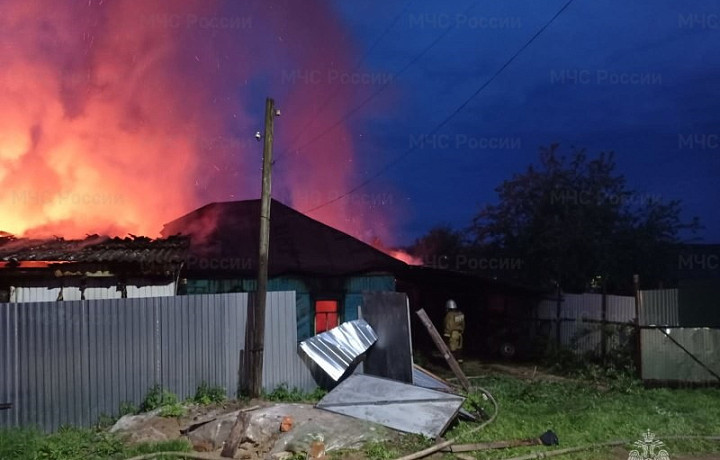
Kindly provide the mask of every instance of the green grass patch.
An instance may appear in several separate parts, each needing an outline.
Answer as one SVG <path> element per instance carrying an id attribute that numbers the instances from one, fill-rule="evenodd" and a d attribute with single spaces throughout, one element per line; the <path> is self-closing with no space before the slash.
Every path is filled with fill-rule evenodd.
<path id="1" fill-rule="evenodd" d="M 221 403 L 225 400 L 226 396 L 225 388 L 218 386 L 210 386 L 207 382 L 203 381 L 197 388 L 194 396 L 191 400 L 197 404 L 205 405 Z"/>
<path id="2" fill-rule="evenodd" d="M 298 403 L 302 402 L 313 403 L 319 401 L 326 394 L 325 390 L 318 388 L 311 392 L 305 392 L 297 388 L 289 389 L 286 384 L 281 384 L 270 392 L 263 392 L 263 399 L 276 402 L 289 402 Z"/>
<path id="3" fill-rule="evenodd" d="M 175 404 L 179 402 L 177 395 L 157 384 L 150 388 L 140 407 L 140 412 L 148 412 L 154 410 L 163 406 L 167 406 Z"/>
<path id="4" fill-rule="evenodd" d="M 665 389 L 644 389 L 635 382 L 624 382 L 620 385 L 600 389 L 589 381 L 563 382 L 524 381 L 511 377 L 497 375 L 475 381 L 491 392 L 500 405 L 500 412 L 495 422 L 478 432 L 471 431 L 477 424 L 460 422 L 447 433 L 445 438 L 458 438 L 458 443 L 468 443 L 533 438 L 550 429 L 558 435 L 561 448 L 626 439 L 636 441 L 648 429 L 664 442 L 670 454 L 709 452 L 720 452 L 720 443 L 694 440 L 690 441 L 671 440 L 667 437 L 678 435 L 720 435 L 720 390 L 714 389 L 675 390 Z M 536 451 L 538 447 L 477 452 L 476 458 L 499 459 Z M 598 459 L 609 458 L 608 448 L 561 457 L 566 458 Z M 470 399 L 492 414 L 492 405 L 476 394 L 471 394 Z M 621 448 L 631 450 L 630 444 Z"/>
<path id="5" fill-rule="evenodd" d="M 0 459 L 6 460 L 120 460 L 147 453 L 169 451 L 178 451 L 187 452 L 191 450 L 190 444 L 185 440 L 176 440 L 158 443 L 148 443 L 131 446 L 127 446 L 115 435 L 102 431 L 69 427 L 64 427 L 51 434 L 44 434 L 36 430 L 12 428 L 8 429 L 0 429 Z"/>

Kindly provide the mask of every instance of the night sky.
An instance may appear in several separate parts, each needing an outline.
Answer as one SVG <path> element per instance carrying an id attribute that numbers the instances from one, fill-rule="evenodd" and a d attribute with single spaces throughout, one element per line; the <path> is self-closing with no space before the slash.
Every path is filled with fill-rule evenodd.
<path id="1" fill-rule="evenodd" d="M 538 148 L 558 142 L 566 155 L 572 147 L 585 148 L 591 156 L 612 150 L 637 204 L 650 199 L 682 199 L 686 221 L 697 215 L 705 227 L 698 235 L 704 242 L 720 242 L 720 114 L 720 1 L 492 1 L 437 2 L 426 0 L 371 2 L 180 0 L 171 2 L 7 0 L 0 4 L 0 63 L 0 230 L 19 235 L 82 237 L 89 233 L 158 235 L 164 223 L 209 202 L 259 198 L 262 149 L 254 134 L 262 130 L 265 97 L 273 97 L 282 114 L 276 121 L 272 195 L 302 212 L 369 242 L 403 247 L 438 224 L 464 229 L 481 208 L 496 201 L 495 187 L 538 160 Z"/>
<path id="2" fill-rule="evenodd" d="M 720 28 L 718 1 L 688 2 L 603 2 L 573 1 L 542 34 L 441 130 L 429 137 L 431 130 L 449 116 L 565 5 L 567 1 L 456 2 L 447 6 L 435 1 L 386 2 L 382 8 L 363 2 L 344 2 L 336 6 L 371 72 L 397 74 L 391 88 L 364 106 L 351 120 L 368 178 L 399 156 L 403 158 L 357 193 L 371 193 L 377 184 L 393 184 L 391 206 L 408 207 L 410 211 L 401 228 L 405 240 L 415 238 L 439 222 L 464 227 L 481 206 L 496 199 L 494 187 L 537 160 L 538 147 L 558 142 L 567 154 L 572 146 L 587 148 L 590 154 L 614 150 L 618 172 L 625 174 L 637 201 L 653 197 L 683 200 L 686 219 L 698 215 L 705 227 L 698 235 L 707 242 L 720 242 L 720 214 L 717 207 L 720 196 Z M 405 67 L 434 42 L 433 46 L 412 65 Z"/>

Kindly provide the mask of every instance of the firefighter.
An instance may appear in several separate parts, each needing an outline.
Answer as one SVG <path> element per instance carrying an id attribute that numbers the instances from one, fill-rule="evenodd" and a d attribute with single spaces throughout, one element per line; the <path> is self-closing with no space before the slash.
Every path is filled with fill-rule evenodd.
<path id="1" fill-rule="evenodd" d="M 463 334 L 465 327 L 465 323 L 464 314 L 458 310 L 457 305 L 454 300 L 451 299 L 446 302 L 446 312 L 444 320 L 444 336 L 450 350 L 459 362 L 463 361 L 459 358 L 463 345 Z"/>

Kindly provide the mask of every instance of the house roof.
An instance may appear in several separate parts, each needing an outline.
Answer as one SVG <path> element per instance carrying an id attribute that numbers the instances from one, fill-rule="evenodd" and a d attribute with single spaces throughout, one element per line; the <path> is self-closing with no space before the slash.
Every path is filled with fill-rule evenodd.
<path id="1" fill-rule="evenodd" d="M 272 200 L 270 218 L 269 272 L 271 276 L 288 274 L 341 275 L 379 271 L 392 272 L 404 268 L 406 264 L 351 236 L 305 215 L 276 200 Z M 256 274 L 257 268 L 261 200 L 210 203 L 165 225 L 161 235 L 165 237 L 180 234 L 192 237 L 186 268 L 190 272 L 224 272 Z"/>
<path id="2" fill-rule="evenodd" d="M 8 235 L 0 237 L 0 268 L 19 269 L 43 268 L 68 264 L 85 264 L 98 266 L 127 264 L 136 269 L 140 267 L 142 272 L 146 273 L 166 270 L 168 266 L 176 265 L 184 260 L 190 241 L 186 238 L 175 237 L 155 240 L 145 237 L 112 238 L 98 235 L 91 235 L 81 240 L 66 240 L 62 238 L 40 239 L 16 238 Z"/>

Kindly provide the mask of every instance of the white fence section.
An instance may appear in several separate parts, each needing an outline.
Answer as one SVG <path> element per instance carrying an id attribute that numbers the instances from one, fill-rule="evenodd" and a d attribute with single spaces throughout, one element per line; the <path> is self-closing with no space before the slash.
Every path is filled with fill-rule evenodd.
<path id="1" fill-rule="evenodd" d="M 201 382 L 224 387 L 229 397 L 234 397 L 244 376 L 239 371 L 240 357 L 245 345 L 245 327 L 248 305 L 248 293 L 125 299 L 0 304 L 0 403 L 13 403 L 12 409 L 0 411 L 0 426 L 36 426 L 50 432 L 65 424 L 89 426 L 97 422 L 101 414 L 116 415 L 122 401 L 139 405 L 153 384 L 160 384 L 182 398 L 191 397 Z M 282 383 L 308 391 L 316 387 L 309 370 L 298 354 L 296 330 L 295 293 L 291 292 L 268 292 L 263 386 L 270 391 Z"/>
<path id="2" fill-rule="evenodd" d="M 42 302 L 53 302 L 58 301 L 61 293 L 61 287 L 30 287 L 18 286 L 10 288 L 10 302 L 15 303 Z M 122 298 L 122 293 L 115 286 L 107 287 L 88 287 L 84 289 L 84 294 L 79 287 L 62 287 L 62 301 L 69 301 L 81 300 L 83 293 L 86 300 L 117 299 Z M 127 285 L 126 290 L 127 298 L 156 297 L 174 296 L 176 293 L 176 282 L 172 282 L 165 284 L 139 286 L 131 285 Z"/>

